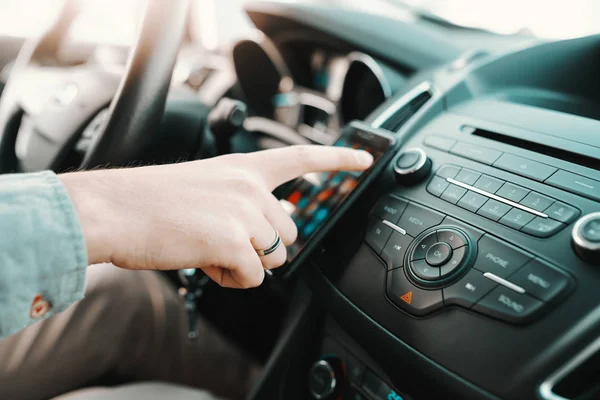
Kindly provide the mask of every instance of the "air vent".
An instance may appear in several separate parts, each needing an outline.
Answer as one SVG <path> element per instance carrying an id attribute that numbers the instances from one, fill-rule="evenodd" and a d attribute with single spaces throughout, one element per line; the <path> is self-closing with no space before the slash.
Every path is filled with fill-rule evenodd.
<path id="1" fill-rule="evenodd" d="M 427 82 L 425 82 L 416 87 L 408 93 L 400 98 L 400 99 L 386 110 L 374 121 L 373 126 L 384 129 L 392 132 L 396 132 L 414 115 L 430 100 L 432 96 L 431 85 Z"/>

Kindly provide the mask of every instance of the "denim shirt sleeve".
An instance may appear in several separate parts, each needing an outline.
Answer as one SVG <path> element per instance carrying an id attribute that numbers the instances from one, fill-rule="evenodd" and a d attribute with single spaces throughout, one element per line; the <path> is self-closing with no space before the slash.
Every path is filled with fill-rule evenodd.
<path id="1" fill-rule="evenodd" d="M 87 265 L 87 253 L 80 223 L 77 214 L 65 188 L 53 172 L 46 171 L 41 173 L 6 175 L 0 177 L 0 338 L 11 335 L 37 321 L 48 317 L 67 308 L 73 303 L 83 298 L 85 286 L 85 277 Z M 40 317 L 30 315 L 32 304 L 37 295 L 50 305 L 49 311 Z"/>

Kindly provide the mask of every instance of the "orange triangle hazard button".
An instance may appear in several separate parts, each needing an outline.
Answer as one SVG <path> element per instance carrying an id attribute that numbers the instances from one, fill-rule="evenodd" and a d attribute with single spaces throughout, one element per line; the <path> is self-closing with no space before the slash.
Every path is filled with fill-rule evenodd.
<path id="1" fill-rule="evenodd" d="M 401 300 L 402 300 L 408 304 L 411 304 L 412 298 L 412 291 L 410 292 L 408 292 L 401 296 L 400 295 Z"/>

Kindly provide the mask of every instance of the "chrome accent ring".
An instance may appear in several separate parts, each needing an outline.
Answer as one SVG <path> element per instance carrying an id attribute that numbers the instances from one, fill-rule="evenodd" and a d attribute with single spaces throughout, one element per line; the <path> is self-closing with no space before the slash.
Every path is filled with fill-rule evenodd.
<path id="1" fill-rule="evenodd" d="M 331 395 L 335 390 L 337 383 L 335 373 L 332 367 L 326 360 L 320 360 L 316 363 L 315 363 L 311 369 L 311 371 L 317 368 L 322 367 L 330 374 L 331 380 L 329 386 L 325 388 L 322 393 L 316 393 L 311 388 L 311 394 L 317 399 L 324 399 Z"/>
<path id="2" fill-rule="evenodd" d="M 402 176 L 409 175 L 417 171 L 423 167 L 427 161 L 427 156 L 424 150 L 420 148 L 411 148 L 401 152 L 400 155 L 411 152 L 418 153 L 419 158 L 415 164 L 407 168 L 398 168 L 396 164 L 397 158 L 394 162 L 394 167 L 393 165 L 394 170 L 397 174 Z"/>
<path id="3" fill-rule="evenodd" d="M 281 238 L 277 230 L 275 230 L 276 236 L 275 240 L 274 241 L 270 246 L 265 249 L 257 250 L 256 251 L 260 257 L 266 256 L 275 252 L 280 245 L 281 243 Z"/>
<path id="4" fill-rule="evenodd" d="M 600 212 L 595 212 L 587 215 L 579 219 L 575 224 L 572 231 L 572 240 L 580 247 L 586 250 L 591 251 L 596 251 L 600 250 L 600 242 L 596 243 L 588 240 L 584 238 L 582 231 L 584 226 L 590 221 L 599 218 Z"/>

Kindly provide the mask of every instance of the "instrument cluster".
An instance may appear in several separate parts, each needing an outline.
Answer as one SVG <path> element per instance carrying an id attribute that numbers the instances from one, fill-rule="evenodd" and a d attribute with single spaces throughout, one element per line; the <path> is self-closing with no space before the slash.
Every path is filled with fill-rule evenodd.
<path id="1" fill-rule="evenodd" d="M 232 55 L 239 86 L 251 111 L 256 116 L 269 119 L 295 131 L 304 138 L 313 143 L 332 144 L 339 134 L 341 127 L 353 120 L 364 120 L 367 116 L 392 95 L 393 89 L 383 66 L 370 56 L 359 52 L 345 53 L 328 49 L 315 43 L 307 49 L 304 42 L 301 50 L 283 53 L 267 36 L 261 36 L 257 39 L 243 39 L 234 46 Z"/>

